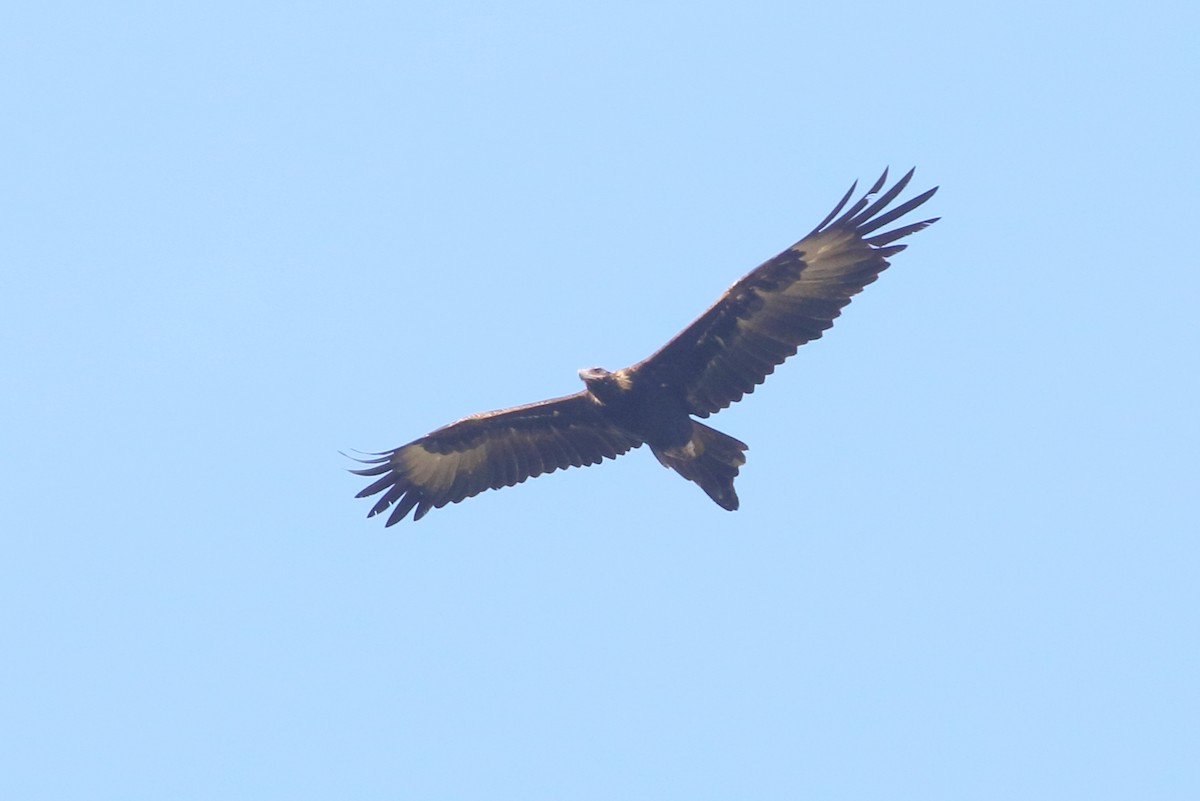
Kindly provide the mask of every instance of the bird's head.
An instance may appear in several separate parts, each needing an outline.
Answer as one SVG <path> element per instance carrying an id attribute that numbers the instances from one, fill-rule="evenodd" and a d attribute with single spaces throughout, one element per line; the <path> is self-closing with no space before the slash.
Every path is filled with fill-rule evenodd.
<path id="1" fill-rule="evenodd" d="M 622 370 L 611 372 L 599 367 L 593 367 L 579 370 L 578 374 L 594 397 L 604 402 L 619 396 L 632 388 L 632 377 L 629 370 Z"/>
<path id="2" fill-rule="evenodd" d="M 591 367 L 578 370 L 578 375 L 588 388 L 596 395 L 603 391 L 603 387 L 610 383 L 613 375 L 602 367 Z"/>
<path id="3" fill-rule="evenodd" d="M 612 374 L 605 369 L 600 367 L 591 367 L 578 370 L 578 375 L 585 383 L 592 380 L 603 380 Z"/>

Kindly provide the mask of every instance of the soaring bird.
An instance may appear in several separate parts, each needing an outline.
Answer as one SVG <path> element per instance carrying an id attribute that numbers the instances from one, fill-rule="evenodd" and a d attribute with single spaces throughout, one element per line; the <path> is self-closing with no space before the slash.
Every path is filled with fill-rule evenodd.
<path id="1" fill-rule="evenodd" d="M 802 344 L 821 337 L 853 297 L 890 265 L 887 259 L 908 246 L 895 243 L 937 221 L 934 217 L 876 233 L 925 203 L 937 190 L 937 186 L 895 207 L 888 208 L 910 182 L 912 170 L 879 197 L 887 179 L 887 169 L 865 195 L 842 213 L 855 191 L 856 183 L 809 235 L 736 281 L 713 305 L 653 355 L 635 365 L 612 372 L 596 366 L 578 371 L 586 389 L 560 398 L 468 416 L 399 447 L 360 461 L 369 467 L 351 472 L 377 479 L 356 495 L 361 499 L 381 493 L 367 517 L 390 511 L 386 525 L 393 525 L 415 510 L 414 521 L 433 509 L 559 469 L 596 464 L 647 444 L 660 463 L 696 484 L 723 509 L 734 511 L 740 504 L 733 485 L 749 446 L 692 418 L 710 416 L 750 393 Z"/>

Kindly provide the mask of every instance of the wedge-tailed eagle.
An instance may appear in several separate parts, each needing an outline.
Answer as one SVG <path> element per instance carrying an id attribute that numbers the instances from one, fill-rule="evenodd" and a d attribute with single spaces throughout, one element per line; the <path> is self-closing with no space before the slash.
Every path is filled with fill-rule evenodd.
<path id="1" fill-rule="evenodd" d="M 747 395 L 803 344 L 820 337 L 851 299 L 890 265 L 887 259 L 907 247 L 896 242 L 937 221 L 932 218 L 875 233 L 922 205 L 937 191 L 936 187 L 888 210 L 913 176 L 912 170 L 878 198 L 887 178 L 886 170 L 866 194 L 843 213 L 856 184 L 812 232 L 732 285 L 710 308 L 652 356 L 632 366 L 612 372 L 596 367 L 578 371 L 586 389 L 572 395 L 467 417 L 362 463 L 370 466 L 352 473 L 378 478 L 356 496 L 362 498 L 382 493 L 367 516 L 389 512 L 388 527 L 413 512 L 416 521 L 432 509 L 560 469 L 597 464 L 647 443 L 661 464 L 700 486 L 722 509 L 737 510 L 739 501 L 733 485 L 748 445 L 692 419 L 708 417 Z"/>

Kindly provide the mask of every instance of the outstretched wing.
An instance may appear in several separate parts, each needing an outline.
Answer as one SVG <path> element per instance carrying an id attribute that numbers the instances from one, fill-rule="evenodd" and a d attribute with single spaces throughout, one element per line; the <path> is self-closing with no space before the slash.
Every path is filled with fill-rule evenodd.
<path id="1" fill-rule="evenodd" d="M 682 388 L 691 413 L 705 418 L 747 395 L 804 343 L 820 337 L 851 299 L 890 265 L 887 259 L 907 246 L 891 244 L 937 221 L 935 217 L 878 234 L 873 233 L 919 207 L 936 192 L 936 187 L 892 209 L 886 208 L 910 182 L 912 170 L 872 203 L 872 197 L 886 184 L 887 170 L 864 196 L 837 218 L 855 191 L 853 185 L 831 213 L 808 236 L 740 279 L 706 312 L 655 354 L 633 368 L 652 380 Z"/>
<path id="2" fill-rule="evenodd" d="M 642 444 L 641 440 L 612 425 L 585 391 L 566 397 L 466 417 L 407 444 L 363 462 L 373 466 L 352 472 L 365 476 L 382 476 L 355 497 L 363 498 L 384 492 L 367 516 L 379 514 L 394 506 L 385 525 L 391 526 L 404 518 L 415 508 L 414 521 L 424 516 L 430 509 L 458 502 L 486 490 L 516 485 L 529 478 L 568 467 L 592 465 L 624 453 Z"/>

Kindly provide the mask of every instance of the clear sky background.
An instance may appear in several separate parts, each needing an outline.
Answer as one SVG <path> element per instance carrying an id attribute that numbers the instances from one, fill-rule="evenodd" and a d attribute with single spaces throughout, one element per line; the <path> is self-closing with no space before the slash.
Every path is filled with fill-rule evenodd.
<path id="1" fill-rule="evenodd" d="M 0 797 L 11 799 L 1192 799 L 1200 797 L 1200 437 L 1197 420 L 1200 14 L 1195 3 L 333 3 L 53 3 L 8 7 L 0 24 L 0 370 L 0 528 Z M 577 391 L 580 366 L 623 367 L 651 353 L 744 273 L 812 229 L 854 179 L 873 180 L 884 166 L 919 168 L 910 193 L 942 185 L 927 212 L 943 216 L 818 340 L 713 424 L 750 444 L 738 513 L 725 512 L 642 450 L 602 467 L 560 472 L 386 529 L 354 495 L 364 484 L 339 451 L 389 449 L 466 414 Z"/>

